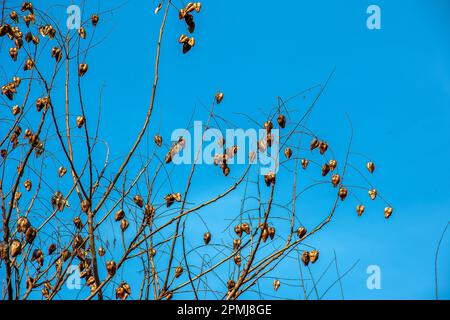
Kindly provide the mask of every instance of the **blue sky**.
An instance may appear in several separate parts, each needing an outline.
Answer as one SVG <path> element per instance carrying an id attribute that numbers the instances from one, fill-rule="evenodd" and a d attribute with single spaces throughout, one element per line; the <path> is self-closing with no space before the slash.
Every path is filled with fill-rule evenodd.
<path id="1" fill-rule="evenodd" d="M 450 217 L 450 171 L 446 168 L 450 162 L 450 108 L 450 3 L 445 0 L 423 1 L 336 1 L 326 0 L 242 1 L 232 9 L 229 0 L 204 1 L 201 13 L 196 16 L 196 46 L 186 55 L 182 55 L 177 40 L 185 26 L 176 19 L 174 10 L 168 20 L 162 50 L 159 87 L 149 137 L 159 131 L 168 137 L 172 129 L 186 126 L 195 110 L 195 117 L 206 120 L 206 107 L 217 90 L 225 92 L 224 102 L 220 106 L 220 115 L 244 124 L 243 119 L 236 119 L 235 112 L 246 112 L 262 123 L 265 119 L 260 110 L 275 106 L 277 96 L 287 98 L 311 86 L 324 82 L 332 70 L 336 70 L 324 94 L 320 99 L 308 124 L 317 134 L 326 138 L 340 156 L 344 155 L 350 131 L 345 114 L 350 116 L 354 129 L 353 151 L 367 154 L 377 165 L 376 174 L 370 179 L 395 209 L 392 219 L 386 221 L 383 216 L 383 202 L 367 203 L 367 211 L 361 219 L 356 216 L 353 202 L 344 203 L 337 211 L 334 220 L 322 232 L 307 242 L 321 250 L 321 258 L 313 270 L 316 277 L 325 269 L 336 251 L 341 274 L 359 260 L 355 268 L 342 280 L 345 299 L 433 299 L 435 295 L 434 274 L 434 257 L 439 238 Z M 101 137 L 119 142 L 112 146 L 112 158 L 123 156 L 130 149 L 132 139 L 140 129 L 150 96 L 156 39 L 162 15 L 152 14 L 157 1 L 129 1 L 112 13 L 101 16 L 99 37 L 107 36 L 86 58 L 91 67 L 84 86 L 91 91 L 85 102 L 96 111 L 99 92 L 103 86 L 103 118 L 101 126 Z M 450 299 L 450 233 L 443 240 L 438 262 L 440 298 Z M 221 233 L 223 225 L 215 225 L 225 211 L 239 209 L 242 192 L 208 210 L 205 218 L 214 234 Z M 224 183 L 211 183 L 211 174 L 198 174 L 194 189 L 205 198 L 223 190 Z M 317 197 L 311 196 L 299 205 L 300 212 L 305 213 L 304 221 L 312 223 L 320 212 Z M 366 26 L 366 8 L 374 3 L 381 8 L 381 30 L 368 30 Z M 378 265 L 381 269 L 381 290 L 369 290 L 366 286 L 368 265 Z M 297 270 L 295 261 L 284 263 L 272 276 L 295 277 Z M 280 297 L 300 298 L 300 288 L 283 285 L 277 293 Z M 88 15 L 99 6 L 100 11 L 123 4 L 117 0 L 87 5 Z M 323 291 L 337 278 L 331 270 L 323 279 L 319 289 Z M 324 298 L 341 298 L 337 284 Z M 356 156 L 351 161 L 364 168 L 365 160 Z M 53 11 L 64 19 L 64 7 L 54 7 Z M 133 89 L 123 92 L 124 82 L 133 82 Z M 203 232 L 200 224 L 193 222 L 190 230 Z M 303 107 L 304 101 L 293 101 L 292 107 Z M 270 279 L 261 285 L 271 287 Z"/>

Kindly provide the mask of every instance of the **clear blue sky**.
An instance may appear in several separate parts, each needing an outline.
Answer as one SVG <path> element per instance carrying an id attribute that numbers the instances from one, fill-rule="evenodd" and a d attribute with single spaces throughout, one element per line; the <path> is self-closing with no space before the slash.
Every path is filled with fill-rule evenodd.
<path id="1" fill-rule="evenodd" d="M 335 249 L 341 274 L 359 259 L 358 265 L 342 280 L 345 299 L 431 299 L 435 298 L 434 271 L 434 257 L 439 238 L 450 217 L 450 172 L 447 167 L 450 163 L 450 4 L 447 0 L 419 1 L 354 0 L 344 1 L 319 0 L 315 1 L 239 1 L 235 8 L 230 8 L 230 0 L 204 1 L 202 11 L 196 18 L 196 45 L 188 55 L 182 55 L 177 40 L 185 27 L 172 15 L 167 24 L 160 68 L 160 81 L 150 138 L 169 117 L 172 125 L 162 127 L 161 132 L 167 135 L 175 128 L 186 126 L 194 109 L 206 120 L 204 105 L 208 105 L 215 92 L 220 89 L 227 95 L 219 113 L 232 120 L 235 112 L 245 112 L 264 122 L 260 108 L 269 109 L 275 105 L 277 95 L 286 98 L 308 87 L 325 81 L 332 69 L 336 70 L 309 123 L 310 128 L 336 146 L 342 157 L 350 131 L 344 114 L 349 113 L 354 128 L 354 150 L 370 156 L 377 163 L 377 170 L 371 181 L 396 209 L 391 219 L 386 222 L 383 216 L 384 203 L 367 203 L 368 208 L 362 218 L 356 217 L 353 200 L 340 206 L 333 221 L 323 232 L 309 240 L 309 244 L 321 249 L 320 262 L 312 268 L 316 278 L 327 268 Z M 113 158 L 126 153 L 143 120 L 148 104 L 152 81 L 155 46 L 161 15 L 153 15 L 157 1 L 129 1 L 112 14 L 102 15 L 99 34 L 108 36 L 89 55 L 90 70 L 84 86 L 93 91 L 85 102 L 96 107 L 99 89 L 104 85 L 101 137 L 122 142 L 112 147 Z M 450 232 L 443 241 L 438 263 L 440 297 L 450 299 Z M 381 7 L 382 30 L 368 30 L 366 26 L 366 9 L 372 3 Z M 381 266 L 381 290 L 368 290 L 366 286 L 366 268 L 370 265 Z M 307 223 L 323 213 L 318 212 L 317 199 L 308 198 L 298 206 Z M 214 195 L 224 188 L 221 184 L 205 187 L 212 181 L 209 174 L 197 176 L 198 191 L 210 190 Z M 272 276 L 295 277 L 299 269 L 295 261 L 284 263 Z M 232 199 L 224 202 L 209 213 L 219 215 L 221 210 L 238 210 L 241 192 Z M 301 298 L 300 288 L 283 285 L 277 295 L 288 298 Z M 318 288 L 323 291 L 336 279 L 334 265 Z M 100 3 L 100 12 L 123 3 L 115 0 Z M 206 220 L 215 235 L 223 230 L 214 224 L 218 217 L 210 217 Z M 340 298 L 339 286 L 335 285 L 324 298 Z M 120 92 L 125 80 L 135 84 L 130 91 Z M 364 166 L 366 160 L 356 157 L 352 161 L 359 166 Z M 89 15 L 97 6 L 96 2 L 87 6 Z M 190 228 L 203 232 L 198 224 L 194 223 Z M 63 16 L 63 7 L 53 10 Z M 272 279 L 264 283 L 270 290 Z"/>

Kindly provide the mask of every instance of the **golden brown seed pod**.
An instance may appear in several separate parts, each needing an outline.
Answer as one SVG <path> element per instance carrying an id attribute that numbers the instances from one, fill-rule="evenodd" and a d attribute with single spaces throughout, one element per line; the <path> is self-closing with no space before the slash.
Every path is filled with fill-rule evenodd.
<path id="1" fill-rule="evenodd" d="M 264 243 L 266 242 L 269 236 L 269 232 L 267 227 L 262 230 L 261 238 Z"/>
<path id="2" fill-rule="evenodd" d="M 319 144 L 320 144 L 318 139 L 316 138 L 315 138 L 311 141 L 310 145 L 310 149 L 311 151 L 317 148 L 318 146 L 319 148 Z"/>
<path id="3" fill-rule="evenodd" d="M 309 164 L 309 160 L 305 159 L 302 159 L 301 161 L 302 167 L 303 169 L 307 169 L 307 168 Z"/>
<path id="4" fill-rule="evenodd" d="M 272 144 L 273 138 L 271 134 L 267 134 L 266 141 L 267 141 L 267 145 L 270 147 L 272 147 Z"/>
<path id="5" fill-rule="evenodd" d="M 321 155 L 323 155 L 328 149 L 328 144 L 326 142 L 322 141 L 319 144 L 319 150 Z"/>
<path id="6" fill-rule="evenodd" d="M 144 203 L 143 198 L 139 195 L 135 195 L 137 196 L 134 196 L 133 200 L 135 204 L 141 208 L 143 207 Z"/>
<path id="7" fill-rule="evenodd" d="M 246 234 L 250 234 L 250 227 L 248 223 L 242 223 L 241 226 L 242 231 L 246 233 Z"/>
<path id="8" fill-rule="evenodd" d="M 331 160 L 329 160 L 329 164 L 331 172 L 332 171 L 334 171 L 337 166 L 337 161 L 333 159 Z"/>
<path id="9" fill-rule="evenodd" d="M 195 10 L 198 14 L 201 10 L 201 3 L 199 2 L 197 2 L 193 5 L 195 6 Z"/>
<path id="10" fill-rule="evenodd" d="M 126 300 L 129 296 L 131 293 L 131 289 L 129 285 L 124 281 L 123 281 L 116 290 L 116 297 L 117 299 Z"/>
<path id="11" fill-rule="evenodd" d="M 161 147 L 161 146 L 163 142 L 163 140 L 161 136 L 159 135 L 155 135 L 154 137 L 154 141 L 157 146 L 160 147 Z"/>
<path id="12" fill-rule="evenodd" d="M 18 256 L 22 251 L 22 246 L 20 241 L 16 239 L 15 239 L 11 242 L 10 247 L 10 254 L 12 258 L 14 258 Z"/>
<path id="13" fill-rule="evenodd" d="M 123 209 L 121 209 L 117 211 L 115 215 L 115 221 L 117 222 L 123 220 L 125 216 L 125 213 Z"/>
<path id="14" fill-rule="evenodd" d="M 240 223 L 238 226 L 237 224 L 234 228 L 234 230 L 238 237 L 241 237 L 243 232 L 242 227 L 242 226 Z"/>
<path id="15" fill-rule="evenodd" d="M 63 177 L 67 172 L 67 169 L 65 167 L 61 166 L 62 167 L 59 167 L 58 171 L 58 175 L 59 177 Z"/>
<path id="16" fill-rule="evenodd" d="M 5 149 L 1 149 L 0 152 L 1 157 L 4 159 L 6 159 L 6 158 L 8 154 L 7 150 Z"/>
<path id="17" fill-rule="evenodd" d="M 77 252 L 77 249 L 83 249 L 84 247 L 84 242 L 83 237 L 79 234 L 77 234 L 73 239 L 72 247 L 73 247 L 74 252 Z"/>
<path id="18" fill-rule="evenodd" d="M 64 250 L 61 255 L 62 258 L 65 263 L 71 256 L 71 252 L 68 250 Z"/>
<path id="19" fill-rule="evenodd" d="M 203 238 L 205 245 L 208 245 L 210 243 L 211 239 L 211 234 L 210 232 L 206 232 L 206 234 L 205 232 Z"/>
<path id="20" fill-rule="evenodd" d="M 292 155 L 293 152 L 292 152 L 291 148 L 287 147 L 284 152 L 285 155 L 287 159 L 290 159 Z"/>
<path id="21" fill-rule="evenodd" d="M 272 129 L 273 129 L 273 123 L 269 120 L 264 123 L 264 128 L 268 134 L 270 134 Z"/>
<path id="22" fill-rule="evenodd" d="M 274 280 L 273 285 L 274 290 L 277 291 L 278 291 L 278 290 L 280 287 L 280 281 L 278 280 Z"/>
<path id="23" fill-rule="evenodd" d="M 26 232 L 25 235 L 26 242 L 29 244 L 33 243 L 37 235 L 37 229 L 36 229 L 33 227 L 29 227 Z"/>
<path id="24" fill-rule="evenodd" d="M 32 182 L 30 180 L 26 180 L 24 183 L 24 186 L 27 191 L 30 191 L 32 187 Z"/>
<path id="25" fill-rule="evenodd" d="M 49 256 L 53 254 L 56 250 L 56 244 L 52 243 L 52 244 L 48 246 L 48 251 L 47 251 Z"/>
<path id="26" fill-rule="evenodd" d="M 217 92 L 215 96 L 215 100 L 217 104 L 220 104 L 222 101 L 224 97 L 224 93 L 222 92 Z"/>
<path id="27" fill-rule="evenodd" d="M 54 59 L 55 57 L 56 62 L 59 62 L 61 60 L 62 56 L 62 52 L 60 48 L 56 47 L 55 46 L 52 50 L 51 55 Z"/>
<path id="28" fill-rule="evenodd" d="M 192 37 L 187 40 L 187 41 L 183 43 L 182 51 L 184 54 L 190 51 L 193 46 L 194 48 L 195 44 L 195 39 L 196 38 Z"/>
<path id="29" fill-rule="evenodd" d="M 83 116 L 79 116 L 76 118 L 76 122 L 77 128 L 82 128 L 84 126 L 85 122 L 85 117 Z"/>
<path id="30" fill-rule="evenodd" d="M 16 11 L 11 11 L 10 16 L 11 19 L 16 23 L 18 23 L 18 19 L 19 19 L 18 15 Z"/>
<path id="31" fill-rule="evenodd" d="M 338 185 L 340 182 L 340 175 L 338 174 L 334 174 L 332 177 L 331 181 L 334 187 L 338 186 Z"/>
<path id="32" fill-rule="evenodd" d="M 80 217 L 75 217 L 73 220 L 73 222 L 76 228 L 81 229 L 82 227 L 82 221 Z"/>
<path id="33" fill-rule="evenodd" d="M 27 71 L 33 69 L 34 65 L 34 61 L 30 58 L 28 58 L 25 63 L 24 67 L 24 71 Z"/>
<path id="34" fill-rule="evenodd" d="M 172 300 L 173 298 L 173 292 L 171 291 L 169 292 L 167 292 L 165 296 L 165 299 L 168 300 Z"/>
<path id="35" fill-rule="evenodd" d="M 18 53 L 18 49 L 17 47 L 13 47 L 9 49 L 9 54 L 13 61 L 17 61 Z"/>
<path id="36" fill-rule="evenodd" d="M 377 191 L 376 189 L 372 189 L 368 191 L 369 197 L 370 195 L 371 200 L 375 200 L 377 196 Z"/>
<path id="37" fill-rule="evenodd" d="M 231 279 L 227 281 L 227 287 L 229 291 L 233 290 L 236 284 L 234 280 L 232 279 Z"/>
<path id="38" fill-rule="evenodd" d="M 128 229 L 129 225 L 129 222 L 125 219 L 123 219 L 120 224 L 120 229 L 121 227 L 122 232 L 124 232 Z"/>
<path id="39" fill-rule="evenodd" d="M 304 251 L 301 257 L 302 261 L 305 266 L 309 266 L 308 265 L 310 261 L 310 255 L 308 251 Z"/>
<path id="40" fill-rule="evenodd" d="M 363 205 L 358 205 L 356 208 L 356 209 L 358 216 L 362 216 L 362 214 L 363 214 L 365 210 L 365 206 Z"/>
<path id="41" fill-rule="evenodd" d="M 238 250 L 241 244 L 241 239 L 239 238 L 235 239 L 233 241 L 233 250 Z"/>
<path id="42" fill-rule="evenodd" d="M 88 64 L 84 63 L 81 63 L 79 66 L 78 71 L 78 75 L 81 77 L 83 77 L 86 73 L 88 70 Z"/>
<path id="43" fill-rule="evenodd" d="M 178 266 L 175 271 L 175 278 L 178 278 L 182 275 L 184 271 L 182 267 L 180 266 Z"/>
<path id="44" fill-rule="evenodd" d="M 343 187 L 339 189 L 339 196 L 342 202 L 343 201 L 346 199 L 348 192 L 347 188 Z"/>
<path id="45" fill-rule="evenodd" d="M 307 229 L 304 227 L 299 227 L 297 230 L 297 235 L 299 238 L 303 238 L 307 233 Z"/>
<path id="46" fill-rule="evenodd" d="M 159 3 L 155 9 L 154 12 L 154 14 L 156 14 L 160 11 L 162 7 L 162 3 Z"/>
<path id="47" fill-rule="evenodd" d="M 106 266 L 107 271 L 109 275 L 110 276 L 114 276 L 117 270 L 117 266 L 115 262 L 113 261 L 107 261 Z"/>
<path id="48" fill-rule="evenodd" d="M 28 10 L 31 14 L 32 13 L 34 12 L 32 3 L 30 2 L 25 2 L 27 1 L 23 2 L 21 8 L 21 12 L 24 12 Z"/>
<path id="49" fill-rule="evenodd" d="M 276 232 L 276 229 L 273 227 L 269 227 L 268 229 L 268 233 L 271 240 L 273 240 L 275 236 Z"/>
<path id="50" fill-rule="evenodd" d="M 20 217 L 17 222 L 17 231 L 20 233 L 25 233 L 30 226 L 31 225 L 27 217 Z"/>
<path id="51" fill-rule="evenodd" d="M 270 172 L 264 176 L 264 180 L 266 184 L 268 187 L 272 185 L 273 183 L 273 186 L 276 182 L 276 177 L 275 173 L 271 172 Z"/>
<path id="52" fill-rule="evenodd" d="M 86 199 L 82 201 L 81 206 L 81 210 L 85 213 L 87 213 L 90 207 L 90 201 Z"/>
<path id="53" fill-rule="evenodd" d="M 96 27 L 99 21 L 99 16 L 97 14 L 93 14 L 91 17 L 91 22 L 94 27 Z"/>
<path id="54" fill-rule="evenodd" d="M 277 119 L 277 121 L 279 125 L 281 128 L 285 128 L 286 122 L 286 117 L 283 115 L 279 115 Z"/>
<path id="55" fill-rule="evenodd" d="M 105 254 L 106 253 L 104 248 L 101 246 L 98 248 L 98 255 L 101 257 L 103 257 Z"/>
<path id="56" fill-rule="evenodd" d="M 188 42 L 189 41 L 189 37 L 184 34 L 180 35 L 178 42 L 183 44 Z"/>
<path id="57" fill-rule="evenodd" d="M 241 256 L 238 254 L 234 256 L 234 261 L 237 266 L 241 266 L 242 260 Z"/>
<path id="58" fill-rule="evenodd" d="M 328 164 L 324 164 L 322 168 L 322 176 L 326 176 L 330 171 L 330 166 Z"/>
<path id="59" fill-rule="evenodd" d="M 384 215 L 386 219 L 389 219 L 393 212 L 393 208 L 391 207 L 386 207 L 384 210 Z"/>
<path id="60" fill-rule="evenodd" d="M 16 106 L 13 106 L 12 111 L 12 113 L 15 117 L 16 116 L 21 113 L 21 109 L 18 105 L 14 105 Z"/>
<path id="61" fill-rule="evenodd" d="M 85 28 L 81 26 L 78 30 L 78 33 L 81 38 L 84 39 L 86 38 L 86 33 Z"/>
<path id="62" fill-rule="evenodd" d="M 25 41 L 28 43 L 32 41 L 32 38 L 33 36 L 31 32 L 28 32 L 25 37 Z"/>
<path id="63" fill-rule="evenodd" d="M 181 8 L 183 9 L 180 9 L 179 14 L 179 18 L 180 20 L 184 18 L 186 14 L 186 12 L 185 8 Z"/>
<path id="64" fill-rule="evenodd" d="M 310 262 L 313 263 L 314 263 L 318 260 L 319 256 L 319 252 L 316 250 L 311 250 L 313 251 L 309 252 Z"/>
<path id="65" fill-rule="evenodd" d="M 366 166 L 369 172 L 372 173 L 375 171 L 375 164 L 372 162 L 368 162 Z"/>

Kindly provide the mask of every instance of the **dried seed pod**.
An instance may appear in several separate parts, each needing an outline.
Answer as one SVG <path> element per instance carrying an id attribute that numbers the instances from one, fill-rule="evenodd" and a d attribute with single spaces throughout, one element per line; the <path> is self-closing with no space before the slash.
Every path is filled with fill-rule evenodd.
<path id="1" fill-rule="evenodd" d="M 279 115 L 277 119 L 277 121 L 279 125 L 281 128 L 285 128 L 286 122 L 286 117 L 283 115 Z"/>
<path id="2" fill-rule="evenodd" d="M 304 251 L 301 257 L 302 261 L 305 266 L 309 266 L 308 265 L 310 261 L 310 255 L 308 251 Z"/>
<path id="3" fill-rule="evenodd" d="M 33 36 L 31 32 L 28 32 L 25 37 L 25 41 L 28 43 L 29 43 L 33 40 L 32 39 Z"/>
<path id="4" fill-rule="evenodd" d="M 26 232 L 25 235 L 26 242 L 29 244 L 33 243 L 37 235 L 37 229 L 36 229 L 33 227 L 29 227 Z"/>
<path id="5" fill-rule="evenodd" d="M 103 247 L 101 245 L 98 249 L 98 251 L 97 251 L 99 256 L 102 257 L 104 256 L 106 252 L 105 251 Z"/>
<path id="6" fill-rule="evenodd" d="M 20 241 L 16 239 L 15 239 L 11 242 L 10 247 L 10 254 L 12 258 L 14 258 L 18 256 L 22 251 L 22 246 Z"/>
<path id="7" fill-rule="evenodd" d="M 338 186 L 340 182 L 340 175 L 338 174 L 334 174 L 332 177 L 331 181 L 334 187 Z"/>
<path id="8" fill-rule="evenodd" d="M 234 228 L 234 230 L 238 237 L 242 237 L 243 229 L 242 231 L 242 226 L 240 223 L 238 226 L 237 224 Z"/>
<path id="9" fill-rule="evenodd" d="M 356 209 L 358 216 L 362 216 L 362 214 L 363 214 L 365 210 L 365 206 L 363 205 L 358 205 L 356 208 Z"/>
<path id="10" fill-rule="evenodd" d="M 41 249 L 35 249 L 32 254 L 31 258 L 31 262 L 36 261 L 42 268 L 42 266 L 44 262 L 44 255 Z"/>
<path id="11" fill-rule="evenodd" d="M 1 149 L 0 152 L 1 157 L 4 159 L 6 159 L 6 158 L 8 154 L 7 150 L 5 149 Z"/>
<path id="12" fill-rule="evenodd" d="M 268 229 L 268 233 L 271 240 L 273 240 L 275 236 L 276 232 L 276 229 L 273 227 L 269 227 Z"/>
<path id="13" fill-rule="evenodd" d="M 9 54 L 13 61 L 17 61 L 18 53 L 18 49 L 17 47 L 13 47 L 9 49 Z"/>
<path id="14" fill-rule="evenodd" d="M 160 11 L 162 7 L 162 3 L 159 3 L 157 7 L 155 9 L 154 13 L 156 14 Z"/>
<path id="15" fill-rule="evenodd" d="M 115 215 L 115 221 L 117 222 L 123 220 L 125 216 L 125 213 L 123 209 L 121 209 L 117 211 Z"/>
<path id="16" fill-rule="evenodd" d="M 182 267 L 180 266 L 178 266 L 175 271 L 175 278 L 178 278 L 182 275 L 184 271 Z"/>
<path id="17" fill-rule="evenodd" d="M 367 164 L 367 168 L 370 173 L 373 173 L 375 170 L 375 164 L 372 162 L 368 162 Z"/>
<path id="18" fill-rule="evenodd" d="M 24 186 L 27 191 L 30 191 L 32 187 L 32 182 L 30 180 L 26 180 L 24 183 Z"/>
<path id="19" fill-rule="evenodd" d="M 389 219 L 393 212 L 393 208 L 391 207 L 386 207 L 384 210 L 384 215 L 386 219 Z"/>
<path id="20" fill-rule="evenodd" d="M 86 38 L 86 32 L 84 28 L 84 27 L 81 26 L 78 30 L 78 33 L 81 38 L 84 39 Z"/>
<path id="21" fill-rule="evenodd" d="M 30 23 L 34 23 L 36 22 L 36 18 L 34 14 L 31 13 L 27 15 L 22 16 L 24 21 L 28 28 L 30 25 Z"/>
<path id="22" fill-rule="evenodd" d="M 328 149 L 328 144 L 326 142 L 322 141 L 321 141 L 319 145 L 319 150 L 321 155 L 323 155 Z"/>
<path id="23" fill-rule="evenodd" d="M 135 204 L 141 208 L 143 207 L 144 203 L 143 198 L 139 195 L 135 195 L 137 196 L 134 196 L 133 200 Z"/>
<path id="24" fill-rule="evenodd" d="M 310 151 L 311 151 L 317 148 L 318 146 L 319 148 L 319 144 L 320 144 L 318 139 L 316 138 L 315 138 L 311 141 L 310 146 Z"/>
<path id="25" fill-rule="evenodd" d="M 62 258 L 65 263 L 71 256 L 71 252 L 68 250 L 64 250 L 61 255 Z"/>
<path id="26" fill-rule="evenodd" d="M 276 181 L 276 177 L 275 173 L 271 172 L 270 172 L 264 176 L 264 180 L 266 184 L 268 187 L 272 185 L 272 184 L 274 185 Z"/>
<path id="27" fill-rule="evenodd" d="M 370 195 L 371 200 L 375 200 L 377 196 L 377 191 L 376 189 L 372 189 L 368 191 L 369 197 Z"/>
<path id="28" fill-rule="evenodd" d="M 17 222 L 17 231 L 20 233 L 26 233 L 26 232 L 31 225 L 27 217 L 20 217 Z"/>
<path id="29" fill-rule="evenodd" d="M 195 38 L 193 37 L 187 39 L 187 41 L 184 37 L 188 38 L 186 37 L 188 36 L 182 35 L 183 37 L 180 37 L 179 42 L 183 42 L 182 51 L 184 54 L 190 51 L 193 46 L 194 48 L 195 44 Z"/>
<path id="30" fill-rule="evenodd" d="M 99 21 L 99 16 L 97 14 L 93 14 L 91 17 L 91 22 L 94 27 L 96 27 Z"/>
<path id="31" fill-rule="evenodd" d="M 267 134 L 266 138 L 267 144 L 269 147 L 272 147 L 272 144 L 273 138 L 271 134 Z"/>
<path id="32" fill-rule="evenodd" d="M 59 177 L 63 177 L 67 172 L 67 169 L 65 167 L 61 166 L 62 167 L 59 167 L 58 171 L 58 175 Z"/>
<path id="33" fill-rule="evenodd" d="M 128 229 L 129 225 L 129 222 L 125 219 L 123 219 L 120 224 L 120 229 L 121 227 L 122 232 L 124 232 Z"/>
<path id="34" fill-rule="evenodd" d="M 61 49 L 57 47 L 53 47 L 51 54 L 52 57 L 55 58 L 56 62 L 59 62 L 60 61 L 62 57 L 62 53 Z"/>
<path id="35" fill-rule="evenodd" d="M 83 116 L 78 116 L 76 119 L 76 124 L 78 128 L 82 128 L 84 126 L 85 122 L 85 117 Z"/>
<path id="36" fill-rule="evenodd" d="M 270 134 L 272 129 L 273 129 L 273 123 L 269 120 L 264 123 L 264 128 L 268 134 Z"/>
<path id="37" fill-rule="evenodd" d="M 339 196 L 342 202 L 343 201 L 346 199 L 348 192 L 347 188 L 343 187 L 339 189 Z"/>
<path id="38" fill-rule="evenodd" d="M 241 239 L 239 238 L 237 238 L 233 240 L 233 250 L 237 250 L 239 249 L 241 244 Z"/>
<path id="39" fill-rule="evenodd" d="M 313 251 L 309 252 L 310 262 L 313 263 L 314 263 L 318 260 L 319 256 L 319 252 L 316 250 L 311 250 Z"/>
<path id="40" fill-rule="evenodd" d="M 65 199 L 60 191 L 56 191 L 54 195 L 52 196 L 51 200 L 51 204 L 54 209 L 58 209 L 61 213 L 67 205 L 69 207 L 67 200 Z"/>
<path id="41" fill-rule="evenodd" d="M 250 227 L 248 223 L 242 223 L 241 226 L 242 231 L 246 233 L 246 234 L 250 234 Z"/>
<path id="42" fill-rule="evenodd" d="M 149 251 L 150 256 L 153 257 L 155 256 L 157 252 L 156 251 L 154 248 L 151 248 Z"/>
<path id="43" fill-rule="evenodd" d="M 307 233 L 307 229 L 303 227 L 299 227 L 297 230 L 297 235 L 299 238 L 303 238 Z"/>
<path id="44" fill-rule="evenodd" d="M 280 281 L 278 280 L 274 280 L 273 285 L 274 290 L 277 291 L 278 291 L 278 290 L 280 287 Z"/>
<path id="45" fill-rule="evenodd" d="M 236 265 L 240 267 L 242 262 L 242 259 L 240 255 L 238 254 L 234 256 L 234 261 Z"/>
<path id="46" fill-rule="evenodd" d="M 210 232 L 206 232 L 203 237 L 205 245 L 208 245 L 210 243 L 211 239 L 211 234 Z"/>
<path id="47" fill-rule="evenodd" d="M 195 30 L 195 23 L 193 15 L 192 15 L 188 13 L 188 14 L 185 15 L 184 19 L 188 27 L 188 29 L 189 33 L 193 33 Z"/>
<path id="48" fill-rule="evenodd" d="M 269 236 L 269 232 L 267 227 L 262 230 L 261 238 L 264 243 L 266 242 Z"/>
<path id="49" fill-rule="evenodd" d="M 292 155 L 293 152 L 292 152 L 291 148 L 287 147 L 284 152 L 285 155 L 287 159 L 290 159 Z"/>
<path id="50" fill-rule="evenodd" d="M 234 288 L 236 284 L 234 280 L 232 279 L 231 279 L 227 281 L 227 287 L 229 291 L 232 291 Z"/>
<path id="51" fill-rule="evenodd" d="M 333 160 L 329 160 L 329 164 L 328 162 L 331 171 L 334 171 L 337 166 L 337 161 L 332 159 Z"/>
<path id="52" fill-rule="evenodd" d="M 307 159 L 302 159 L 301 161 L 302 167 L 303 169 L 307 169 L 307 168 L 309 164 L 309 160 Z"/>
<path id="53" fill-rule="evenodd" d="M 81 218 L 79 217 L 75 217 L 73 220 L 73 222 L 76 228 L 81 229 L 83 225 L 82 222 Z"/>
<path id="54" fill-rule="evenodd" d="M 78 75 L 81 77 L 83 77 L 86 73 L 88 70 L 88 64 L 84 63 L 81 63 L 79 66 L 78 71 Z"/>
<path id="55" fill-rule="evenodd" d="M 16 116 L 21 113 L 21 109 L 18 105 L 14 105 L 16 106 L 13 106 L 12 111 L 12 113 L 15 117 Z"/>
<path id="56" fill-rule="evenodd" d="M 330 171 L 330 166 L 328 164 L 324 164 L 322 167 L 322 176 L 326 176 Z"/>
<path id="57" fill-rule="evenodd" d="M 48 248 L 48 255 L 52 255 L 56 250 L 57 248 L 55 244 L 53 242 Z"/>
<path id="58" fill-rule="evenodd" d="M 73 240 L 72 246 L 75 253 L 77 250 L 78 249 L 84 249 L 84 245 L 85 245 L 83 238 L 80 234 L 77 234 L 73 239 Z"/>
<path id="59" fill-rule="evenodd" d="M 200 2 L 196 2 L 197 3 L 194 3 L 195 10 L 198 14 L 201 10 L 201 4 Z"/>
<path id="60" fill-rule="evenodd" d="M 18 19 L 19 19 L 18 15 L 16 11 L 11 11 L 10 15 L 9 15 L 12 20 L 16 23 L 18 23 Z"/>
<path id="61" fill-rule="evenodd" d="M 21 7 L 21 12 L 29 11 L 30 13 L 34 13 L 33 6 L 31 2 L 25 2 L 27 1 L 23 2 L 22 6 Z"/>
<path id="62" fill-rule="evenodd" d="M 161 146 L 163 142 L 163 140 L 161 136 L 159 135 L 155 135 L 154 137 L 154 141 L 157 146 L 160 147 L 161 147 Z"/>
<path id="63" fill-rule="evenodd" d="M 108 261 L 106 264 L 106 268 L 108 273 L 110 277 L 114 276 L 117 270 L 117 266 L 115 262 L 113 261 Z"/>
<path id="64" fill-rule="evenodd" d="M 28 58 L 25 63 L 24 67 L 24 71 L 26 71 L 30 70 L 34 68 L 34 61 L 30 58 Z"/>
<path id="65" fill-rule="evenodd" d="M 90 201 L 86 199 L 82 201 L 81 206 L 81 210 L 85 213 L 87 213 L 90 207 Z"/>

